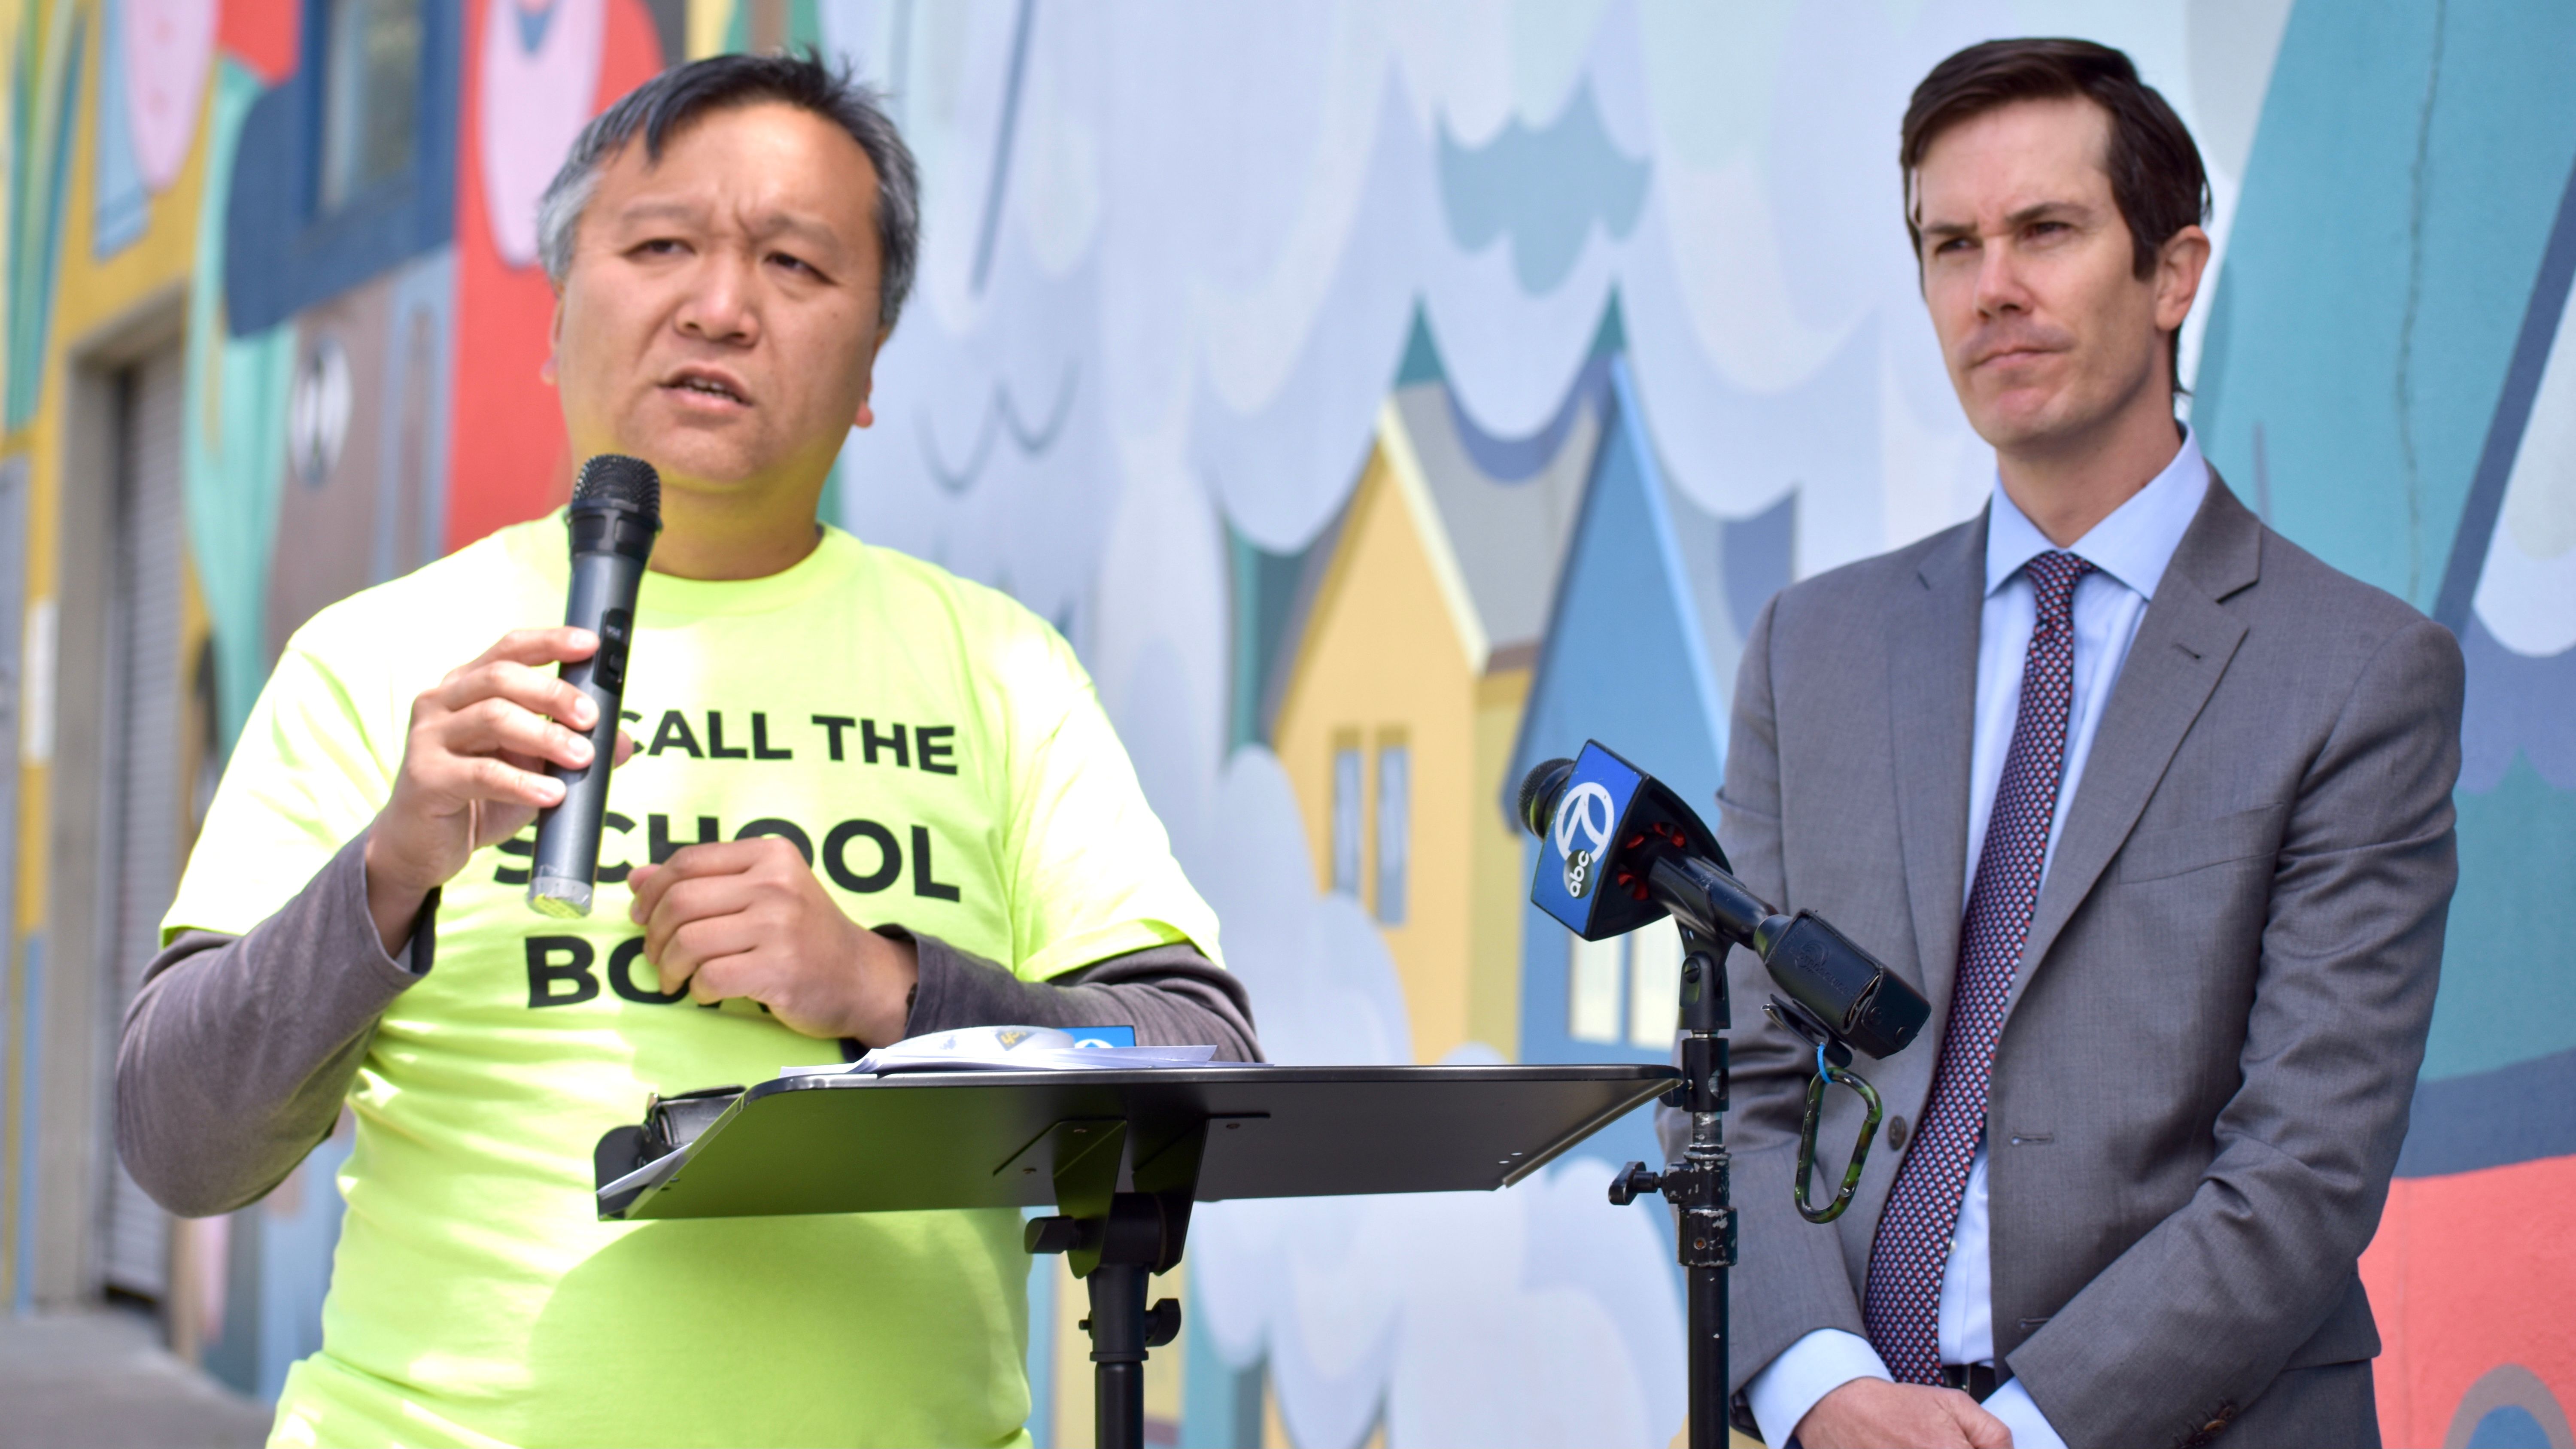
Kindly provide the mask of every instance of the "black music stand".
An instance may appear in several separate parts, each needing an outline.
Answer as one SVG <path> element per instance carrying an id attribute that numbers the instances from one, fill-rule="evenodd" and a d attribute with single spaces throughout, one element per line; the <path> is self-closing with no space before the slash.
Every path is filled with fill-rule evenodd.
<path id="1" fill-rule="evenodd" d="M 1090 1291 L 1097 1443 L 1104 1449 L 1142 1445 L 1142 1366 L 1149 1348 L 1170 1342 L 1181 1326 L 1178 1302 L 1144 1303 L 1148 1278 L 1179 1263 L 1192 1204 L 1222 1199 L 1496 1189 L 1516 1183 L 1613 1120 L 1677 1084 L 1679 1073 L 1667 1065 L 1604 1065 L 1375 1067 L 1253 1066 L 1065 1072 L 921 1072 L 886 1076 L 801 1076 L 660 1103 L 643 1126 L 613 1129 L 597 1148 L 600 1217 L 611 1220 L 1051 1206 L 1060 1214 L 1027 1224 L 1030 1252 L 1064 1252 Z"/>

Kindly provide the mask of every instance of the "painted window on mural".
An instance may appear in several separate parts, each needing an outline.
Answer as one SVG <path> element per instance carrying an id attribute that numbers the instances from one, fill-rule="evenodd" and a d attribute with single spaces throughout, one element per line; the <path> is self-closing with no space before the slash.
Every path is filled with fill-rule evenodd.
<path id="1" fill-rule="evenodd" d="M 1627 937 L 1590 942 L 1569 933 L 1568 1033 L 1575 1041 L 1615 1044 L 1623 1040 L 1624 977 L 1626 973 Z"/>
<path id="2" fill-rule="evenodd" d="M 1363 827 L 1363 752 L 1355 744 L 1336 748 L 1333 757 L 1331 813 L 1331 889 L 1356 896 L 1360 889 Z"/>
<path id="3" fill-rule="evenodd" d="M 418 128 L 422 52 L 425 30 L 422 0 L 329 0 L 326 35 L 327 56 L 323 77 L 322 158 L 318 199 L 321 212 L 337 211 L 378 185 L 398 178 L 410 167 Z"/>
<path id="4" fill-rule="evenodd" d="M 1402 925 L 1406 920 L 1409 847 L 1409 747 L 1401 743 L 1382 745 L 1378 752 L 1378 785 L 1376 821 L 1376 918 L 1385 925 Z"/>

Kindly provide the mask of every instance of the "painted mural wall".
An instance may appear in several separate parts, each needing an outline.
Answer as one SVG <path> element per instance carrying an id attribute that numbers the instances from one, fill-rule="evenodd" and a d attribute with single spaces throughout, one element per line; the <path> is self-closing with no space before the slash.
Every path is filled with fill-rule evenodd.
<path id="1" fill-rule="evenodd" d="M 61 378 L 78 340 L 175 288 L 184 295 L 188 676 L 216 759 L 289 631 L 322 604 L 559 502 L 572 468 L 540 366 L 551 297 L 533 261 L 534 199 L 583 120 L 668 61 L 725 49 L 812 43 L 884 85 L 925 166 L 926 251 L 917 298 L 878 366 L 875 427 L 850 438 L 829 506 L 853 530 L 1009 590 L 1059 626 L 1087 661 L 1283 1061 L 1661 1060 L 1676 962 L 1659 938 L 1578 951 L 1524 905 L 1529 862 L 1503 797 L 1527 765 L 1598 735 L 1703 803 L 1718 784 L 1741 631 L 1779 586 L 1970 517 L 1987 496 L 1992 459 L 1958 415 L 1914 287 L 1892 160 L 1905 95 L 1942 54 L 2001 33 L 2079 33 L 2127 48 L 2193 127 L 2212 171 L 2219 265 L 2183 340 L 2193 422 L 2219 471 L 2274 527 L 2458 631 L 2470 662 L 2460 898 L 2414 1127 L 2366 1277 L 2388 1346 L 2378 1390 L 2392 1443 L 2565 1442 L 2576 1376 L 2576 823 L 2576 98 L 2576 16 L 2533 0 L 2018 4 L 1334 3 L 1268 8 L 891 0 L 22 0 L 0 5 L 8 93 L 0 462 L 27 478 L 17 886 L 5 995 L 7 1272 L 28 1291 L 48 775 L 43 634 L 65 472 Z M 1185 1339 L 1157 1357 L 1151 1411 L 1177 1443 L 1667 1443 L 1682 1423 L 1678 1290 L 1665 1221 L 1602 1201 L 1612 1163 L 1654 1154 L 1639 1118 L 1513 1191 L 1487 1197 L 1212 1205 L 1193 1237 Z M 191 1233 L 208 1362 L 257 1391 L 309 1346 L 337 1212 L 330 1145 L 271 1203 Z M 1038 1439 L 1088 1442 L 1078 1290 L 1033 1276 Z M 409 100 L 410 129 L 385 146 L 338 140 L 354 77 Z"/>

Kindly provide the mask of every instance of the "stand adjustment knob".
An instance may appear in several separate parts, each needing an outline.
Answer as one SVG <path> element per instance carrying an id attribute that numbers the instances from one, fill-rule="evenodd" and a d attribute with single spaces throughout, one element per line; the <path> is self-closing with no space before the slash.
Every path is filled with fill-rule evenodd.
<path id="1" fill-rule="evenodd" d="M 1156 1302 L 1147 1313 L 1145 1343 L 1149 1348 L 1165 1346 L 1176 1339 L 1182 1327 L 1181 1305 L 1176 1299 L 1166 1298 Z"/>
<path id="2" fill-rule="evenodd" d="M 1613 1205 L 1626 1206 L 1640 1196 L 1651 1196 L 1661 1191 L 1662 1179 L 1658 1174 L 1648 1169 L 1642 1161 L 1630 1161 L 1612 1182 L 1609 1189 L 1609 1200 Z"/>
<path id="3" fill-rule="evenodd" d="M 1024 1246 L 1030 1254 L 1062 1254 L 1081 1246 L 1084 1235 L 1083 1224 L 1075 1219 L 1063 1216 L 1052 1216 L 1029 1220 L 1024 1229 Z"/>

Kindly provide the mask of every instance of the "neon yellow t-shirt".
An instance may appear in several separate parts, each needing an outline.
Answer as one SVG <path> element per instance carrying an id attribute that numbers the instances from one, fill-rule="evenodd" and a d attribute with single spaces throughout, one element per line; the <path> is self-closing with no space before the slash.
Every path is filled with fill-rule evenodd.
<path id="1" fill-rule="evenodd" d="M 276 1442 L 331 1444 L 984 1444 L 1014 1441 L 1027 1415 L 1025 1258 L 1014 1213 L 964 1212 L 603 1224 L 594 1219 L 592 1147 L 603 1131 L 640 1120 L 648 1094 L 770 1079 L 783 1064 L 839 1061 L 838 1044 L 799 1036 L 744 1002 L 711 1009 L 663 999 L 626 913 L 628 867 L 698 840 L 781 834 L 807 850 L 837 904 L 863 924 L 901 923 L 1042 979 L 1114 954 L 1187 940 L 1214 957 L 1214 916 L 1182 875 L 1084 672 L 1060 636 L 1011 599 L 831 529 L 811 556 L 778 576 L 726 584 L 646 576 L 624 703 L 640 752 L 613 777 L 595 913 L 583 922 L 548 920 L 523 903 L 528 834 L 478 854 L 442 895 L 432 969 L 383 1016 L 350 1094 L 358 1138 L 339 1182 L 348 1204 L 318 1353 L 293 1367 L 281 1398 Z M 568 565 L 561 516 L 513 528 L 323 612 L 296 634 L 245 726 L 165 926 L 245 933 L 286 901 L 380 809 L 400 764 L 412 697 L 512 628 L 560 619 Z"/>

